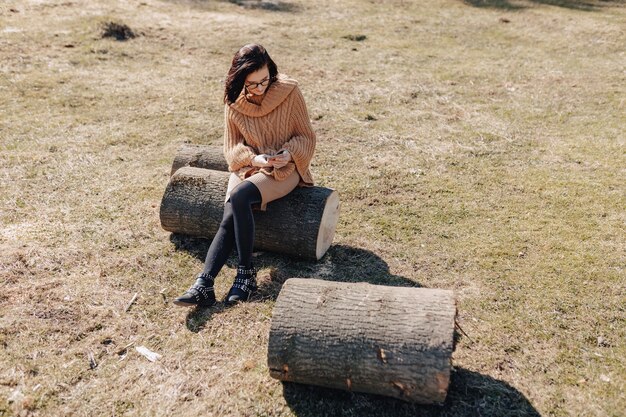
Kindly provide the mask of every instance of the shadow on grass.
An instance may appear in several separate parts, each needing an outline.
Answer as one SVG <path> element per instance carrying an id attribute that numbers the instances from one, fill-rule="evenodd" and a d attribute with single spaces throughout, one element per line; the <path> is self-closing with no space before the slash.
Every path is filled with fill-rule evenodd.
<path id="1" fill-rule="evenodd" d="M 414 281 L 400 276 L 391 274 L 387 263 L 377 255 L 371 251 L 344 245 L 333 245 L 320 261 L 303 260 L 291 258 L 285 255 L 266 252 L 258 252 L 254 254 L 254 264 L 261 272 L 258 276 L 258 290 L 252 298 L 251 302 L 276 301 L 283 284 L 286 280 L 293 277 L 314 278 L 332 281 L 347 282 L 366 282 L 378 285 L 416 287 L 421 286 Z M 209 239 L 193 237 L 179 234 L 172 234 L 169 239 L 175 246 L 176 250 L 181 250 L 190 254 L 199 260 L 204 261 L 211 241 Z M 187 328 L 193 332 L 199 332 L 211 318 L 213 314 L 218 314 L 228 307 L 219 301 L 215 306 L 208 308 L 201 308 L 191 309 L 187 317 Z M 237 263 L 237 259 L 234 252 L 225 266 L 235 270 Z"/>
<path id="2" fill-rule="evenodd" d="M 332 245 L 322 259 L 318 261 L 314 261 L 291 258 L 286 255 L 267 252 L 254 252 L 253 264 L 260 270 L 270 268 L 271 283 L 261 282 L 261 286 L 273 287 L 260 294 L 261 298 L 270 298 L 275 300 L 285 280 L 292 277 L 316 278 L 333 281 L 348 282 L 366 282 L 379 285 L 420 287 L 415 281 L 400 276 L 391 274 L 387 263 L 377 255 L 369 250 L 343 245 Z M 204 261 L 211 242 L 209 239 L 193 237 L 180 234 L 170 234 L 170 240 L 175 246 L 176 250 L 185 251 L 199 260 Z M 234 251 L 225 265 L 230 268 L 235 268 L 238 263 Z"/>
<path id="3" fill-rule="evenodd" d="M 596 11 L 606 7 L 617 6 L 623 4 L 622 0 L 528 0 L 524 2 L 505 0 L 461 0 L 466 4 L 476 7 L 512 10 L 524 9 L 528 7 L 526 4 L 533 3 L 543 5 L 548 5 L 584 11 Z"/>
<path id="4" fill-rule="evenodd" d="M 349 392 L 293 383 L 283 383 L 285 401 L 297 416 L 413 416 L 417 415 L 432 416 L 467 416 L 488 415 L 535 416 L 539 415 L 525 398 L 516 390 L 503 382 L 458 368 L 452 375 L 449 395 L 443 407 L 417 405 L 382 396 Z M 254 296 L 252 302 L 263 302 L 269 300 L 276 300 L 285 281 L 292 277 L 302 277 L 344 282 L 367 282 L 378 285 L 419 287 L 418 283 L 398 275 L 391 274 L 387 262 L 371 251 L 344 245 L 333 245 L 320 261 L 310 261 L 290 258 L 279 254 L 265 252 L 255 253 L 254 264 L 263 272 L 258 275 L 259 290 Z M 186 320 L 187 328 L 193 332 L 200 332 L 213 315 L 221 313 L 228 307 L 218 302 L 214 307 L 191 309 Z M 172 234 L 171 239 L 178 250 L 185 250 L 200 260 L 204 260 L 210 240 Z M 236 256 L 231 256 L 227 265 L 233 268 L 236 264 Z M 460 335 L 455 328 L 454 345 L 458 342 Z"/>
<path id="5" fill-rule="evenodd" d="M 219 301 L 218 303 L 211 307 L 192 307 L 187 315 L 185 322 L 186 326 L 188 330 L 194 333 L 198 333 L 204 328 L 206 324 L 214 314 L 218 314 L 222 312 L 229 307 Z"/>
<path id="6" fill-rule="evenodd" d="M 350 392 L 293 383 L 283 383 L 283 394 L 287 403 L 297 417 L 319 417 L 323 416 L 352 417 L 370 416 L 385 417 L 412 417 L 416 416 L 433 417 L 520 416 L 541 416 L 523 394 L 505 382 L 461 368 L 454 368 L 452 374 L 447 398 L 443 406 L 428 406 L 408 403 L 392 398 L 375 395 Z"/>

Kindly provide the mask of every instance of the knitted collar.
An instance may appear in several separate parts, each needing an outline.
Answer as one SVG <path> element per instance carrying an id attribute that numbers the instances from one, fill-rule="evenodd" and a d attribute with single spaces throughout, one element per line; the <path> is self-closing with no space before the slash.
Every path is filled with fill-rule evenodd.
<path id="1" fill-rule="evenodd" d="M 297 85 L 297 81 L 282 74 L 279 74 L 275 82 L 272 83 L 266 91 L 262 101 L 259 105 L 249 102 L 245 97 L 245 89 L 243 89 L 235 102 L 229 106 L 235 110 L 247 116 L 254 117 L 261 117 L 271 112 L 283 102 Z"/>

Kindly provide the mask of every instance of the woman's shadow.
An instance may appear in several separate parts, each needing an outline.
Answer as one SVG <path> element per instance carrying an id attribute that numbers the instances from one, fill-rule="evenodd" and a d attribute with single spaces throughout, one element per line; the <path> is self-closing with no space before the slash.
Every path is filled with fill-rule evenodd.
<path id="1" fill-rule="evenodd" d="M 283 393 L 287 403 L 296 416 L 302 417 L 330 415 L 335 416 L 383 417 L 436 416 L 540 416 L 523 394 L 503 381 L 461 368 L 454 368 L 447 398 L 443 406 L 427 406 L 407 403 L 392 398 L 369 394 L 356 393 L 293 383 L 283 382 Z M 415 281 L 390 273 L 387 263 L 371 251 L 344 245 L 333 245 L 320 261 L 297 260 L 278 254 L 262 252 L 255 253 L 254 262 L 258 269 L 270 272 L 259 275 L 259 289 L 252 302 L 263 302 L 267 300 L 276 300 L 285 281 L 292 277 L 302 277 L 344 282 L 366 282 L 377 285 L 419 287 Z M 170 238 L 177 250 L 183 250 L 203 261 L 211 240 L 174 234 Z M 226 308 L 221 302 L 214 307 L 191 310 L 186 319 L 188 330 L 195 332 L 200 331 L 214 314 L 218 314 Z M 235 268 L 237 260 L 233 254 L 227 263 L 228 267 Z M 460 339 L 460 335 L 455 329 L 455 343 Z"/>

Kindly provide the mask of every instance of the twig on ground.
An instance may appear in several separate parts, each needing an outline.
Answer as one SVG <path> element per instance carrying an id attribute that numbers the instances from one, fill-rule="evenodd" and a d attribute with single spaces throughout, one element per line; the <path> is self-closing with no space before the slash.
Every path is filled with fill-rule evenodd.
<path id="1" fill-rule="evenodd" d="M 461 327 L 456 319 L 455 320 L 455 325 L 459 330 L 462 334 L 470 340 L 470 342 L 474 343 L 474 341 L 469 336 Z"/>
<path id="2" fill-rule="evenodd" d="M 94 357 L 94 355 L 92 351 L 88 351 L 87 355 L 90 369 L 94 370 L 97 366 L 97 363 Z"/>
<path id="3" fill-rule="evenodd" d="M 131 342 L 119 350 L 117 351 L 117 355 L 124 355 L 127 351 L 127 349 L 133 345 L 134 345 L 135 342 Z"/>
<path id="4" fill-rule="evenodd" d="M 136 300 L 138 296 L 138 292 L 137 294 L 136 292 L 128 304 L 125 310 L 127 312 L 129 311 L 132 305 L 133 305 Z"/>

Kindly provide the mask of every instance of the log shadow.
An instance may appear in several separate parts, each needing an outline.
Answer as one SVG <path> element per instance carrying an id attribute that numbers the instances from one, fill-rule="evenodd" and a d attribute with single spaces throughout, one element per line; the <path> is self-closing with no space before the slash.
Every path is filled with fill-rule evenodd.
<path id="1" fill-rule="evenodd" d="M 311 278 L 342 282 L 366 282 L 378 285 L 414 287 L 420 287 L 419 283 L 404 277 L 396 275 L 390 273 L 388 265 L 383 259 L 371 251 L 344 245 L 332 245 L 322 259 L 318 261 L 297 259 L 281 254 L 266 252 L 254 252 L 253 263 L 260 271 L 257 278 L 258 284 L 258 290 L 253 296 L 250 302 L 263 302 L 276 300 L 285 281 L 293 277 Z M 170 240 L 175 246 L 176 250 L 185 251 L 200 261 L 204 261 L 211 241 L 210 239 L 196 237 L 179 234 L 170 234 Z M 200 331 L 211 317 L 227 308 L 219 301 L 216 306 L 206 309 L 192 309 L 189 313 L 187 319 L 187 328 L 194 333 Z M 235 269 L 238 263 L 235 250 L 229 258 L 225 267 Z M 455 341 L 459 338 L 455 334 Z"/>
<path id="2" fill-rule="evenodd" d="M 523 416 L 534 417 L 540 415 L 525 396 L 506 382 L 461 368 L 453 368 L 448 394 L 445 402 L 442 406 L 413 404 L 387 397 L 377 395 L 357 393 L 294 383 L 283 382 L 283 395 L 288 405 L 297 417 L 329 416 L 347 416 L 408 417 L 420 416 L 429 417 L 473 417 L 480 416 L 519 417 Z"/>
<path id="3" fill-rule="evenodd" d="M 311 278 L 342 282 L 366 282 L 378 285 L 414 287 L 420 287 L 419 283 L 404 277 L 396 275 L 390 273 L 388 265 L 383 259 L 371 251 L 344 245 L 332 245 L 321 260 L 315 261 L 300 260 L 287 257 L 283 255 L 266 252 L 256 254 L 254 263 L 260 269 L 269 268 L 269 274 L 259 274 L 259 290 L 257 297 L 263 300 L 276 300 L 284 282 L 289 278 L 296 277 Z"/>
<path id="4" fill-rule="evenodd" d="M 367 250 L 346 245 L 332 245 L 322 259 L 318 261 L 295 260 L 278 254 L 260 252 L 258 258 L 261 264 L 274 265 L 285 275 L 292 277 L 308 277 L 343 282 L 367 282 L 373 284 L 395 286 L 403 286 L 420 287 L 416 282 L 398 275 L 394 275 L 390 273 L 388 264 L 374 252 Z"/>
<path id="5" fill-rule="evenodd" d="M 388 265 L 384 260 L 371 251 L 344 245 L 332 245 L 321 260 L 316 261 L 297 259 L 281 254 L 266 252 L 254 252 L 253 261 L 258 270 L 264 270 L 269 269 L 269 273 L 259 273 L 259 293 L 257 298 L 275 300 L 284 282 L 289 278 L 294 277 L 313 278 L 343 282 L 366 282 L 378 285 L 416 287 L 420 287 L 419 283 L 404 277 L 390 273 Z M 210 239 L 196 237 L 172 233 L 169 240 L 174 244 L 176 250 L 185 251 L 200 261 L 204 261 L 211 242 Z M 236 268 L 237 262 L 236 253 L 233 252 L 225 265 L 230 268 Z"/>
<path id="6" fill-rule="evenodd" d="M 204 238 L 175 233 L 170 233 L 170 241 L 174 246 L 177 251 L 183 251 L 202 261 L 204 261 L 211 242 L 211 239 Z"/>

